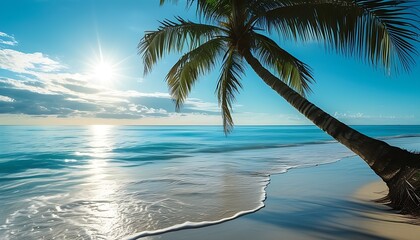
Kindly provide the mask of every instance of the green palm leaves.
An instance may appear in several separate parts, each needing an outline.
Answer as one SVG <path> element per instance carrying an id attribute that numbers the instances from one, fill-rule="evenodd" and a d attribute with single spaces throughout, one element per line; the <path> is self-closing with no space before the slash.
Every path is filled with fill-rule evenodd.
<path id="1" fill-rule="evenodd" d="M 222 111 L 223 125 L 226 134 L 231 131 L 234 123 L 231 114 L 232 105 L 236 95 L 241 87 L 240 78 L 244 73 L 244 66 L 241 55 L 234 49 L 230 48 L 226 55 L 225 55 L 219 80 L 217 86 L 217 94 L 218 98 Z"/>
<path id="2" fill-rule="evenodd" d="M 146 73 L 150 72 L 155 63 L 170 52 L 185 53 L 167 74 L 166 81 L 178 109 L 185 100 L 199 77 L 219 66 L 221 71 L 216 90 L 222 113 L 225 132 L 229 132 L 233 125 L 231 112 L 235 96 L 241 87 L 241 77 L 244 73 L 243 53 L 250 52 L 285 83 L 302 95 L 310 90 L 310 85 L 313 81 L 309 67 L 286 51 L 264 33 L 277 33 L 280 37 L 295 41 L 317 41 L 323 43 L 328 48 L 349 56 L 356 56 L 376 66 L 382 66 L 389 70 L 401 66 L 407 71 L 414 62 L 413 56 L 416 52 L 412 42 L 418 42 L 418 14 L 410 9 L 413 5 L 413 1 L 405 0 L 217 0 L 186 0 L 188 8 L 196 4 L 198 14 L 207 24 L 190 22 L 178 17 L 175 21 L 164 20 L 156 31 L 147 32 L 139 44 L 139 53 L 142 54 Z M 160 0 L 161 5 L 170 0 Z"/>
<path id="3" fill-rule="evenodd" d="M 178 17 L 177 22 L 166 20 L 161 23 L 161 27 L 156 31 L 147 32 L 138 45 L 139 53 L 143 54 L 144 68 L 145 74 L 149 73 L 156 62 L 162 58 L 165 54 L 169 54 L 171 52 L 182 52 L 186 47 L 190 50 L 194 49 L 206 41 L 218 35 L 221 30 L 220 28 L 214 26 L 190 22 Z"/>
<path id="4" fill-rule="evenodd" d="M 255 51 L 260 60 L 264 65 L 269 67 L 275 71 L 280 78 L 287 84 L 298 92 L 303 95 L 311 89 L 309 85 L 313 80 L 311 75 L 311 71 L 308 66 L 294 57 L 286 51 L 277 45 L 277 43 L 265 36 L 257 33 L 252 36 L 256 44 Z"/>
<path id="5" fill-rule="evenodd" d="M 419 18 L 416 12 L 415 1 L 381 0 L 315 0 L 311 1 L 303 0 L 279 1 L 286 3 L 282 7 L 271 9 L 255 20 L 257 26 L 272 31 L 277 31 L 283 38 L 304 41 L 318 41 L 324 43 L 326 47 L 348 56 L 356 56 L 375 66 L 383 66 L 387 71 L 401 67 L 405 70 L 409 70 L 410 66 L 414 63 L 413 55 L 417 54 L 412 42 L 418 41 L 418 30 Z"/>
<path id="6" fill-rule="evenodd" d="M 176 104 L 176 108 L 179 109 L 182 104 L 186 99 L 193 85 L 197 81 L 198 77 L 207 73 L 213 69 L 216 63 L 217 58 L 221 55 L 224 49 L 224 43 L 221 38 L 215 38 L 201 45 L 182 56 L 178 62 L 173 66 L 165 78 L 170 89 L 170 92 Z"/>

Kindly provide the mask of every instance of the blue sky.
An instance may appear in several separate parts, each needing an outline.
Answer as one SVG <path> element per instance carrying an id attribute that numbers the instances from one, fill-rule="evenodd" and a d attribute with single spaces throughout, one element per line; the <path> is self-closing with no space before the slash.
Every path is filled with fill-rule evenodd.
<path id="1" fill-rule="evenodd" d="M 187 12 L 182 3 L 178 6 L 170 4 L 160 7 L 158 0 L 59 0 L 2 0 L 0 11 L 0 124 L 221 124 L 220 112 L 214 92 L 218 75 L 217 71 L 201 78 L 181 111 L 177 113 L 167 91 L 164 76 L 179 56 L 171 56 L 163 60 L 150 75 L 144 76 L 141 57 L 137 53 L 137 45 L 146 30 L 156 30 L 161 19 L 172 19 L 178 15 L 195 20 L 194 8 Z M 374 69 L 359 61 L 327 52 L 317 43 L 305 44 L 282 42 L 284 48 L 312 67 L 316 83 L 312 85 L 313 92 L 308 99 L 347 124 L 420 124 L 420 78 L 420 68 L 417 64 L 410 73 L 386 75 L 383 69 Z M 249 68 L 243 80 L 243 88 L 237 98 L 234 108 L 234 119 L 237 124 L 310 124 L 307 120 L 262 82 Z"/>

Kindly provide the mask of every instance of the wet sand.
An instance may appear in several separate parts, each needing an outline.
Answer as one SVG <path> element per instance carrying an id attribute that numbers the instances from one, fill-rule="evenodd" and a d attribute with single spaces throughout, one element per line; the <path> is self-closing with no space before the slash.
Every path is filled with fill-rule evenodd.
<path id="1" fill-rule="evenodd" d="M 264 208 L 255 213 L 245 215 L 233 220 L 219 224 L 200 228 L 181 230 L 144 238 L 150 240 L 181 240 L 192 239 L 209 240 L 228 239 L 232 240 L 239 239 L 259 240 L 298 239 L 329 239 L 333 240 L 340 239 L 419 239 L 420 233 L 420 226 L 408 223 L 412 220 L 396 214 L 386 206 L 372 202 L 387 193 L 384 185 L 378 184 L 379 179 L 359 157 L 351 157 L 332 164 L 290 170 L 288 173 L 271 176 L 271 182 L 267 189 L 267 198 Z"/>

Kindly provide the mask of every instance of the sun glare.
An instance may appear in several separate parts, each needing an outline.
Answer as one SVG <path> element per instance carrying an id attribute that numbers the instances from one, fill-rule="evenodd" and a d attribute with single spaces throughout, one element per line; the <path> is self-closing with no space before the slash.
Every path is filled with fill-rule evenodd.
<path id="1" fill-rule="evenodd" d="M 115 77 L 116 73 L 115 71 L 115 67 L 111 64 L 107 62 L 103 61 L 101 61 L 95 65 L 92 72 L 92 76 L 95 81 L 99 83 L 106 84 L 107 84 L 113 81 Z"/>

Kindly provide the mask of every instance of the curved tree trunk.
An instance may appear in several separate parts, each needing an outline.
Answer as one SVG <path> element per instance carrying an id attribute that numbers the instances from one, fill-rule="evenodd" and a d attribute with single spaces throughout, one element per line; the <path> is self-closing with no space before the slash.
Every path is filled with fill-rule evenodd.
<path id="1" fill-rule="evenodd" d="M 248 50 L 242 53 L 247 62 L 264 82 L 268 85 L 288 102 L 317 126 L 358 155 L 368 164 L 371 168 L 387 185 L 389 189 L 389 193 L 386 199 L 392 207 L 399 210 L 403 213 L 408 213 L 420 215 L 420 154 L 416 154 L 390 145 L 382 141 L 371 138 L 355 130 L 344 124 L 313 104 L 296 92 L 266 69 L 261 64 Z"/>

